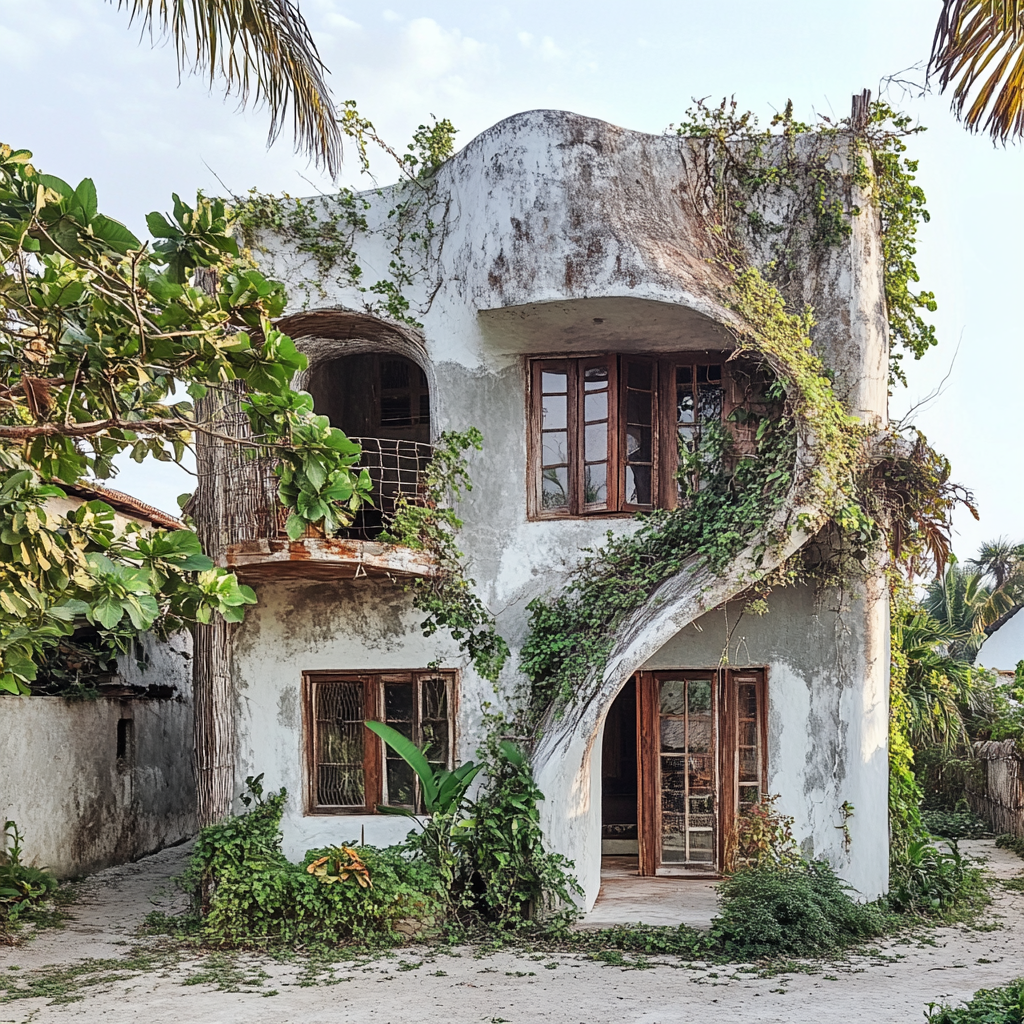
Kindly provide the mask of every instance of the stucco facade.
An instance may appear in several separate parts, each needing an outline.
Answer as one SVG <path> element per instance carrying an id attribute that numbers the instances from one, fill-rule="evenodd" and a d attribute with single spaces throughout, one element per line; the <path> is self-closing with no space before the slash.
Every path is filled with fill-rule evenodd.
<path id="1" fill-rule="evenodd" d="M 435 228 L 420 275 L 407 291 L 423 327 L 378 323 L 361 313 L 367 295 L 350 285 L 319 276 L 315 264 L 274 238 L 264 238 L 266 269 L 308 300 L 284 324 L 311 359 L 298 384 L 324 394 L 317 370 L 346 355 L 377 352 L 401 355 L 421 367 L 429 390 L 431 437 L 446 429 L 480 428 L 485 446 L 469 460 L 474 487 L 459 506 L 467 571 L 513 652 L 496 688 L 479 676 L 446 632 L 424 638 L 418 613 L 400 578 L 308 579 L 265 571 L 254 582 L 260 601 L 232 635 L 236 783 L 262 771 L 267 786 L 286 786 L 291 794 L 283 823 L 286 853 L 298 857 L 308 847 L 352 839 L 388 844 L 404 832 L 403 821 L 379 814 L 306 814 L 308 723 L 303 724 L 303 673 L 412 670 L 435 663 L 457 671 L 457 758 L 471 759 L 481 742 L 483 703 L 512 704 L 523 696 L 517 657 L 527 631 L 527 603 L 560 590 L 585 549 L 599 546 L 607 533 L 634 529 L 629 515 L 531 519 L 528 506 L 528 357 L 608 353 L 731 352 L 735 314 L 724 305 L 698 240 L 696 217 L 682 197 L 690 152 L 684 139 L 640 134 L 572 114 L 537 110 L 508 119 L 476 138 L 439 170 L 429 206 Z M 809 855 L 827 858 L 865 898 L 884 892 L 887 881 L 887 601 L 884 587 L 870 580 L 821 593 L 800 586 L 775 591 L 764 617 L 740 616 L 754 558 L 752 544 L 715 578 L 694 564 L 661 587 L 658 602 L 627 621 L 592 697 L 544 723 L 532 748 L 535 775 L 546 797 L 541 817 L 550 846 L 573 859 L 589 905 L 600 887 L 602 730 L 614 699 L 635 672 L 737 666 L 763 670 L 766 681 L 766 788 L 796 820 L 795 835 Z M 836 375 L 836 390 L 865 423 L 885 424 L 887 355 L 877 218 L 869 213 L 853 220 L 851 237 L 804 277 L 802 297 L 817 309 L 816 347 Z M 353 241 L 362 265 L 382 274 L 390 259 L 386 234 L 394 192 L 366 193 L 368 230 Z M 798 550 L 808 537 L 797 530 L 769 559 L 777 564 Z M 854 806 L 847 844 L 841 827 L 843 802 Z"/>

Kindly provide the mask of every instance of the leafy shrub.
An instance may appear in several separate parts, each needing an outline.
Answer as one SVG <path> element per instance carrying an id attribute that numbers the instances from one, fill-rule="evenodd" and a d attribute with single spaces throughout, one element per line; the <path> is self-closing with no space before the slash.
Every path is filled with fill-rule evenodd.
<path id="1" fill-rule="evenodd" d="M 45 902 L 57 887 L 57 879 L 44 869 L 27 866 L 21 863 L 22 835 L 14 820 L 6 820 L 4 826 L 4 847 L 0 851 L 0 930 L 11 924 L 15 924 L 20 917 L 37 909 Z"/>
<path id="2" fill-rule="evenodd" d="M 1024 837 L 1019 836 L 1009 833 L 1005 833 L 998 836 L 995 841 L 995 845 L 999 848 L 1009 849 L 1024 859 Z"/>
<path id="3" fill-rule="evenodd" d="M 939 915 L 980 906 L 986 899 L 986 891 L 980 869 L 970 866 L 960 853 L 955 841 L 950 841 L 950 852 L 945 852 L 925 839 L 910 842 L 906 859 L 891 872 L 889 903 L 898 912 Z"/>
<path id="4" fill-rule="evenodd" d="M 800 862 L 800 853 L 792 832 L 794 817 L 784 815 L 775 807 L 780 795 L 776 794 L 766 798 L 737 817 L 734 832 L 727 849 L 727 858 L 731 872 L 742 866 L 755 868 L 775 866 L 780 867 L 792 866 Z"/>
<path id="5" fill-rule="evenodd" d="M 506 930 L 519 930 L 542 918 L 549 931 L 564 928 L 579 915 L 573 896 L 583 892 L 571 872 L 573 863 L 560 855 L 545 850 L 537 805 L 543 798 L 523 753 L 509 741 L 494 742 L 488 752 L 488 786 L 478 801 L 469 808 L 474 827 L 465 831 L 459 839 L 468 862 L 472 910 L 481 918 Z"/>
<path id="6" fill-rule="evenodd" d="M 985 838 L 991 835 L 986 822 L 973 813 L 969 808 L 959 807 L 954 811 L 940 810 L 925 810 L 921 812 L 922 823 L 929 832 L 936 836 L 952 840 Z"/>
<path id="7" fill-rule="evenodd" d="M 885 914 L 877 904 L 858 904 L 849 896 L 849 887 L 842 882 L 826 862 L 820 861 L 786 868 L 764 867 L 744 870 L 726 879 L 719 887 L 722 899 L 721 913 L 712 921 L 711 936 L 724 954 L 743 959 L 783 956 L 821 955 L 837 951 L 861 939 L 882 934 L 887 923 Z"/>
<path id="8" fill-rule="evenodd" d="M 255 800 L 247 812 L 201 830 L 184 883 L 202 917 L 201 934 L 206 942 L 218 945 L 304 944 L 331 947 L 347 942 L 379 946 L 403 942 L 412 932 L 432 925 L 439 915 L 436 873 L 425 862 L 408 860 L 399 848 L 380 849 L 348 843 L 351 853 L 341 858 L 337 847 L 308 851 L 301 865 L 288 861 L 281 851 L 280 821 L 286 796 L 284 789 L 263 799 L 260 779 L 249 780 Z M 340 872 L 332 884 L 316 875 L 316 867 L 342 860 L 351 864 L 353 854 L 363 871 Z"/>
<path id="9" fill-rule="evenodd" d="M 1024 979 L 1019 979 L 1006 986 L 995 989 L 980 989 L 965 1006 L 955 1009 L 947 1005 L 929 1004 L 927 1018 L 928 1024 L 1020 1024 L 1024 1019 Z"/>

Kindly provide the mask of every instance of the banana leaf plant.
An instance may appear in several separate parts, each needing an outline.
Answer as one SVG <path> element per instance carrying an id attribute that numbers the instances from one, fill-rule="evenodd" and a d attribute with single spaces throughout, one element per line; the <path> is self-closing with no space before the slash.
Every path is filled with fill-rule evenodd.
<path id="1" fill-rule="evenodd" d="M 432 766 L 421 749 L 409 739 L 388 725 L 368 720 L 366 726 L 397 753 L 415 772 L 420 782 L 424 813 L 429 816 L 422 824 L 421 832 L 407 841 L 412 848 L 418 849 L 438 870 L 438 892 L 452 915 L 466 904 L 466 897 L 460 893 L 459 868 L 465 858 L 460 856 L 460 843 L 456 841 L 456 834 L 466 835 L 475 825 L 475 820 L 460 816 L 460 810 L 470 785 L 484 766 L 468 762 L 453 771 Z M 379 805 L 378 810 L 383 813 L 404 815 L 420 822 L 417 813 L 412 809 Z"/>
<path id="2" fill-rule="evenodd" d="M 420 782 L 424 811 L 428 815 L 453 815 L 458 811 L 469 787 L 483 766 L 468 762 L 454 771 L 436 768 L 429 763 L 424 753 L 408 738 L 384 723 L 367 721 L 366 726 L 396 752 L 415 772 Z M 383 813 L 400 814 L 416 818 L 416 812 L 406 808 L 379 805 L 377 809 Z"/>

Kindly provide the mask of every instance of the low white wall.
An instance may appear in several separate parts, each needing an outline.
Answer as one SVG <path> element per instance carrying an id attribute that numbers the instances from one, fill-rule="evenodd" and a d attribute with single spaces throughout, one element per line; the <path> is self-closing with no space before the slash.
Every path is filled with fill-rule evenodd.
<path id="1" fill-rule="evenodd" d="M 169 646 L 148 641 L 152 657 L 148 671 L 124 668 L 134 684 L 172 685 L 178 695 L 168 699 L 103 697 L 70 701 L 60 697 L 0 697 L 0 820 L 15 820 L 24 835 L 24 862 L 47 867 L 59 877 L 75 877 L 138 858 L 185 839 L 196 831 L 191 698 L 188 684 L 187 634 Z M 123 759 L 117 757 L 118 721 L 131 719 L 131 744 Z"/>

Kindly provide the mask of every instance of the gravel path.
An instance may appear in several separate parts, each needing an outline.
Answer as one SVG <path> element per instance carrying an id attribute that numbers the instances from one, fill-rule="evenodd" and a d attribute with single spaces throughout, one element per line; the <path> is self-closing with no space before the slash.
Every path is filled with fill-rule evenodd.
<path id="1" fill-rule="evenodd" d="M 182 869 L 188 849 L 180 846 L 131 865 L 102 872 L 82 882 L 72 921 L 62 930 L 46 931 L 17 947 L 0 949 L 0 978 L 6 983 L 14 970 L 25 983 L 49 985 L 48 995 L 6 1001 L 0 994 L 0 1024 L 70 1024 L 77 1021 L 228 1024 L 356 1024 L 471 1024 L 640 1022 L 644 1024 L 770 1022 L 818 1024 L 824 1020 L 878 1024 L 920 1024 L 928 1002 L 967 1000 L 977 988 L 1002 985 L 1024 973 L 1024 893 L 994 886 L 994 905 L 978 928 L 925 929 L 917 936 L 889 940 L 870 952 L 837 962 L 807 962 L 798 970 L 768 977 L 737 967 L 698 968 L 664 956 L 612 965 L 575 955 L 492 954 L 480 957 L 468 949 L 454 955 L 412 946 L 389 957 L 343 965 L 313 978 L 302 962 L 282 963 L 265 958 L 211 954 L 200 957 L 156 953 L 152 966 L 144 970 L 115 970 L 109 963 L 81 976 L 86 987 L 67 986 L 67 976 L 90 958 L 118 961 L 137 955 L 136 929 L 150 909 L 174 910 L 181 903 L 170 879 Z M 983 841 L 961 844 L 965 851 L 988 859 L 989 870 L 1002 879 L 1021 875 L 1024 861 Z"/>

